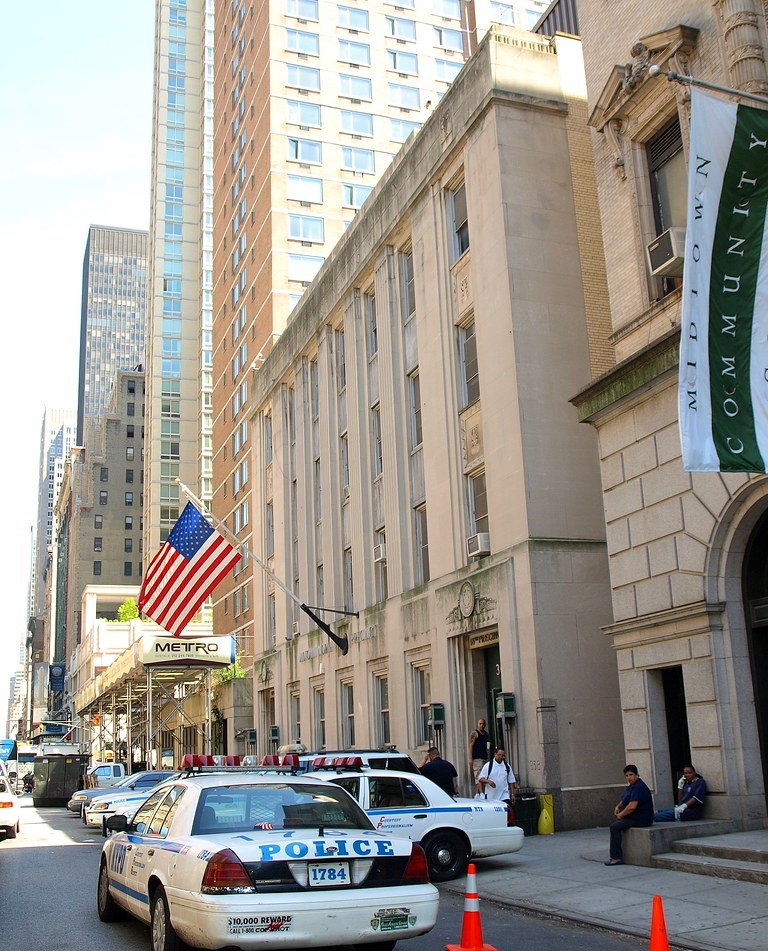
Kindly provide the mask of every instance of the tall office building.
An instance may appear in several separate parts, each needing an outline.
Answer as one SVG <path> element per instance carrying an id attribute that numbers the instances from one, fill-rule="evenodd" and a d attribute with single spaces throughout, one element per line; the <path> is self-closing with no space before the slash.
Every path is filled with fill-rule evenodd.
<path id="1" fill-rule="evenodd" d="M 216 17 L 215 99 L 214 224 L 213 379 L 214 511 L 247 546 L 254 526 L 248 458 L 251 446 L 249 384 L 251 368 L 258 366 L 289 322 L 291 311 L 408 136 L 420 128 L 493 21 L 510 22 L 527 10 L 544 12 L 547 3 L 505 4 L 466 0 L 335 2 L 328 0 L 272 0 L 254 5 L 234 0 L 220 7 Z M 251 655 L 253 619 L 250 580 L 267 583 L 263 573 L 253 576 L 253 560 L 242 561 L 238 572 L 218 588 L 214 617 L 217 630 L 234 632 L 241 652 Z M 302 580 L 297 575 L 284 581 L 297 590 Z"/>
<path id="2" fill-rule="evenodd" d="M 77 443 L 82 445 L 84 417 L 98 415 L 105 409 L 118 370 L 131 368 L 144 362 L 147 279 L 147 232 L 91 225 L 86 245 L 83 268 L 77 420 Z"/>
<path id="3" fill-rule="evenodd" d="M 57 410 L 45 408 L 41 430 L 38 490 L 38 504 L 30 594 L 31 615 L 40 615 L 45 609 L 45 578 L 53 539 L 54 523 L 54 510 L 61 488 L 65 464 L 75 443 L 75 413 L 71 410 Z"/>
<path id="4" fill-rule="evenodd" d="M 144 553 L 150 558 L 167 536 L 186 500 L 181 495 L 177 479 L 206 500 L 211 494 L 211 344 L 213 268 L 213 0 L 157 0 L 156 13 L 151 215 L 149 262 L 150 268 L 146 363 L 144 522 Z"/>

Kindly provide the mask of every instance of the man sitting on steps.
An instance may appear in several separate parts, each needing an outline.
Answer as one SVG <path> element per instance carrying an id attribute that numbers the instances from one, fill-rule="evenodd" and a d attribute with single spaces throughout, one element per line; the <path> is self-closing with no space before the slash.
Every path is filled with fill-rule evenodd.
<path id="1" fill-rule="evenodd" d="M 654 816 L 654 822 L 688 821 L 702 818 L 703 808 L 707 789 L 705 780 L 697 773 L 692 765 L 688 764 L 683 768 L 683 775 L 678 784 L 678 805 L 673 808 L 659 809 Z"/>

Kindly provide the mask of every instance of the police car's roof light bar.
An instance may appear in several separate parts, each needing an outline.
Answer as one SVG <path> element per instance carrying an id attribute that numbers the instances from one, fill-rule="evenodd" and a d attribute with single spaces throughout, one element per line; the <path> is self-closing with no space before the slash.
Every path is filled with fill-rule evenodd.
<path id="1" fill-rule="evenodd" d="M 362 770 L 364 766 L 363 759 L 359 756 L 346 756 L 331 758 L 320 756 L 313 759 L 311 768 L 316 771 L 323 770 L 332 770 L 336 771 L 349 770 Z"/>

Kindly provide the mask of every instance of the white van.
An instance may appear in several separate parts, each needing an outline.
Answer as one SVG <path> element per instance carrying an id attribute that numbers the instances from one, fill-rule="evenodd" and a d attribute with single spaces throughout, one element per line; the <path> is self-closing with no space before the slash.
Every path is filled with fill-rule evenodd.
<path id="1" fill-rule="evenodd" d="M 126 768 L 124 764 L 113 762 L 97 762 L 88 767 L 86 774 L 86 788 L 103 787 L 108 787 L 112 786 L 126 775 Z"/>

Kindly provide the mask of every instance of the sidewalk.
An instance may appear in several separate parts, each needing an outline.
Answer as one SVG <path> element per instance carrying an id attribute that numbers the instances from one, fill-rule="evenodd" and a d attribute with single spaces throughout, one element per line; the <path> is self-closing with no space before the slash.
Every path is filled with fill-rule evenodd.
<path id="1" fill-rule="evenodd" d="M 602 864 L 608 856 L 608 828 L 598 828 L 527 837 L 520 853 L 476 861 L 478 895 L 481 903 L 485 900 L 589 924 L 640 937 L 649 938 L 653 895 L 661 895 L 670 946 L 698 951 L 765 951 L 768 947 L 768 886 L 676 871 L 632 866 L 607 867 Z M 768 830 L 737 834 L 768 845 Z M 461 878 L 440 887 L 460 893 L 465 892 L 466 878 Z"/>

